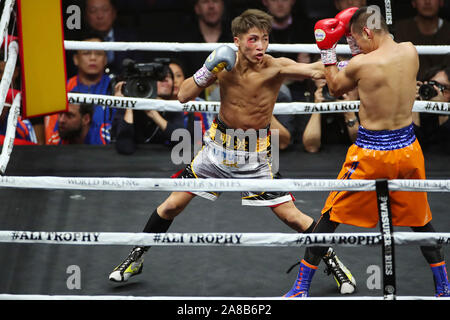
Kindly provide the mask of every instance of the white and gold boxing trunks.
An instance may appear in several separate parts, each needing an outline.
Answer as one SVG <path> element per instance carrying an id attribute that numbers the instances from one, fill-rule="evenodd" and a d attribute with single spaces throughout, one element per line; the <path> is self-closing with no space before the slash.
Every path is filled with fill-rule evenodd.
<path id="1" fill-rule="evenodd" d="M 186 167 L 179 177 L 180 178 L 253 179 L 279 179 L 281 175 L 277 172 L 273 172 L 271 150 L 271 136 L 269 127 L 258 131 L 254 130 L 235 130 L 228 127 L 217 117 L 212 124 L 209 130 L 205 133 L 203 141 L 203 147 Z M 284 203 L 295 199 L 290 192 L 256 192 L 246 191 L 241 193 L 242 201 L 242 205 L 261 206 L 266 206 L 275 207 Z M 217 192 L 194 192 L 192 193 L 213 201 L 217 199 L 221 193 Z"/>

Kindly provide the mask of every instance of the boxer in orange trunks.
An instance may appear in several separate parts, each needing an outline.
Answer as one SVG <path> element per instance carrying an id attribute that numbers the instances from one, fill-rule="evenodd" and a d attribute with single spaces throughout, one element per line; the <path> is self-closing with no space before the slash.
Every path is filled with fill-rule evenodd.
<path id="1" fill-rule="evenodd" d="M 348 150 L 345 162 L 339 174 L 337 179 L 364 179 L 373 180 L 382 178 L 387 179 L 425 179 L 424 159 L 419 143 L 414 134 L 413 125 L 395 130 L 389 130 L 373 131 L 360 127 L 356 141 Z M 378 211 L 375 191 L 362 192 L 340 191 L 342 192 L 333 191 L 327 198 L 322 214 L 329 212 L 331 221 L 362 227 L 375 228 L 378 222 Z M 415 192 L 397 191 L 390 193 L 390 197 L 393 225 L 414 227 L 425 226 L 432 218 L 426 192 Z"/>
<path id="2" fill-rule="evenodd" d="M 415 99 L 417 73 L 419 68 L 418 53 L 411 42 L 397 43 L 392 39 L 385 21 L 381 14 L 374 17 L 374 10 L 369 7 L 358 8 L 354 7 L 342 11 L 333 19 L 326 19 L 318 21 L 315 26 L 316 43 L 321 51 L 321 56 L 329 89 L 333 96 L 339 96 L 357 87 L 361 102 L 359 111 L 360 125 L 355 143 L 349 148 L 345 162 L 339 174 L 338 179 L 425 179 L 424 159 L 420 145 L 415 136 L 412 124 L 412 109 Z M 376 227 L 378 220 L 377 202 L 375 192 L 343 192 L 330 192 L 322 212 L 322 216 L 313 231 L 315 233 L 333 233 L 340 223 L 370 228 Z M 404 192 L 398 191 L 390 193 L 392 220 L 394 226 L 408 226 L 419 232 L 435 232 L 430 222 L 432 217 L 425 192 Z M 327 252 L 321 247 L 309 247 L 301 261 L 298 276 L 292 288 L 284 297 L 302 297 L 309 296 L 310 284 L 321 258 Z M 446 267 L 441 246 L 422 246 L 421 251 L 431 268 L 434 279 L 436 296 L 450 296 Z M 335 47 L 340 38 L 345 35 L 353 56 L 344 69 L 338 71 Z"/>

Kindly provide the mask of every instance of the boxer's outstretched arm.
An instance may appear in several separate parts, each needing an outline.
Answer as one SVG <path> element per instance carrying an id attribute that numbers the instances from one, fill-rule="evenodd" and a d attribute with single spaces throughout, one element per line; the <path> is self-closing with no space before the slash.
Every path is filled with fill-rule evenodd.
<path id="1" fill-rule="evenodd" d="M 287 79 L 300 80 L 308 78 L 315 79 L 324 79 L 324 66 L 320 61 L 313 63 L 308 64 L 304 63 L 297 63 L 290 59 L 285 58 L 281 58 L 282 66 L 280 70 L 280 74 Z"/>

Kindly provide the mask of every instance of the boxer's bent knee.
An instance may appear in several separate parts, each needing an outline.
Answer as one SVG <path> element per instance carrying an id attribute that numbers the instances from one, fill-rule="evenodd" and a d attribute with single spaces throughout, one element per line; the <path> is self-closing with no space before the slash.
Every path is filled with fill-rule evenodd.
<path id="1" fill-rule="evenodd" d="M 157 211 L 160 217 L 165 219 L 170 220 L 174 219 L 177 215 L 181 213 L 195 195 L 185 192 L 174 192 L 158 207 Z"/>

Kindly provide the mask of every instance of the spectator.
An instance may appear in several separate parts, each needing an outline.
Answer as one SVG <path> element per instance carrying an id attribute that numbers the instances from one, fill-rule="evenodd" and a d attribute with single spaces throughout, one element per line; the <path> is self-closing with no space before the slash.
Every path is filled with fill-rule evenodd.
<path id="1" fill-rule="evenodd" d="M 85 16 L 88 27 L 102 36 L 103 41 L 108 42 L 135 42 L 140 40 L 136 30 L 126 30 L 128 29 L 116 25 L 116 21 L 118 13 L 116 4 L 114 0 L 86 0 L 85 8 L 86 8 Z M 107 51 L 108 67 L 111 73 L 118 74 L 122 71 L 122 62 L 126 57 L 137 61 L 141 58 L 139 54 L 135 52 L 113 51 Z"/>
<path id="2" fill-rule="evenodd" d="M 59 113 L 58 124 L 58 132 L 60 139 L 60 144 L 91 144 L 89 133 L 93 112 L 93 106 L 88 104 L 69 104 L 66 112 Z"/>
<path id="3" fill-rule="evenodd" d="M 229 43 L 233 42 L 230 27 L 225 18 L 225 5 L 224 0 L 193 0 L 193 6 L 195 17 L 194 21 L 185 28 L 185 32 L 180 40 L 184 42 L 205 43 Z M 186 53 L 187 73 L 188 76 L 192 75 L 204 61 L 209 54 L 210 53 L 205 52 Z M 205 90 L 205 98 L 208 100 L 209 93 L 214 89 L 212 86 L 209 90 Z"/>
<path id="4" fill-rule="evenodd" d="M 357 7 L 359 8 L 367 5 L 367 1 L 365 0 L 334 0 L 334 4 L 338 12 L 339 12 L 348 8 L 353 7 Z"/>
<path id="5" fill-rule="evenodd" d="M 396 23 L 395 28 L 395 38 L 397 42 L 411 41 L 415 45 L 448 45 L 450 42 L 450 23 L 439 16 L 440 9 L 444 4 L 444 0 L 412 0 L 411 3 L 417 13 L 415 17 L 402 20 Z M 450 65 L 450 55 L 419 55 L 420 65 L 418 79 L 423 79 L 426 72 L 434 66 L 441 64 Z"/>
<path id="6" fill-rule="evenodd" d="M 336 144 L 351 145 L 356 139 L 359 123 L 357 116 L 354 112 L 347 112 L 343 113 L 323 113 L 312 113 L 303 134 L 303 143 L 305 151 L 311 153 L 317 153 L 325 145 Z M 334 97 L 322 94 L 326 83 L 325 79 L 315 80 L 317 88 L 315 92 L 315 103 L 319 103 L 327 101 L 336 101 Z M 337 100 L 349 100 L 347 101 L 359 100 L 357 90 L 355 89 Z"/>
<path id="7" fill-rule="evenodd" d="M 424 151 L 442 151 L 445 153 L 450 154 L 450 121 L 448 115 L 441 115 L 430 113 L 415 113 L 413 115 L 413 122 L 414 120 L 416 134 Z M 450 102 L 450 67 L 442 66 L 430 69 L 425 76 L 425 82 L 418 82 L 417 100 L 427 100 L 439 102 Z M 429 84 L 430 80 L 437 82 L 433 86 L 436 95 L 433 97 L 422 97 L 419 93 L 419 89 L 422 84 Z"/>
<path id="8" fill-rule="evenodd" d="M 199 33 L 196 34 L 197 39 L 203 42 L 212 43 L 221 42 L 220 39 L 230 39 L 224 32 L 224 14 L 225 6 L 223 0 L 196 0 L 195 2 L 194 9 L 197 19 L 198 24 L 197 25 Z"/>
<path id="9" fill-rule="evenodd" d="M 98 50 L 78 50 L 74 55 L 73 60 L 78 70 L 77 74 L 68 80 L 67 91 L 90 94 L 98 94 L 109 95 L 110 91 L 109 87 L 110 79 L 104 72 L 107 63 L 107 59 L 105 51 Z M 109 144 L 111 141 L 111 126 L 115 111 L 117 110 L 102 106 L 94 106 L 91 126 L 89 135 L 91 144 Z M 47 116 L 45 120 L 46 140 L 46 144 L 57 145 L 61 143 L 57 128 L 58 115 Z M 83 39 L 86 41 L 101 42 L 103 38 L 94 34 L 89 34 Z"/>
<path id="10" fill-rule="evenodd" d="M 121 109 L 116 114 L 114 120 L 114 130 L 117 134 L 117 138 L 115 144 L 117 153 L 129 155 L 134 153 L 138 144 L 158 143 L 170 146 L 173 144 L 171 138 L 173 131 L 179 128 L 183 128 L 183 113 L 179 112 L 159 112 L 155 110 L 143 110 Z M 157 90 L 159 99 L 170 100 L 173 96 L 174 79 L 172 71 L 168 67 L 168 72 L 164 81 L 157 81 Z M 115 96 L 123 96 L 122 91 L 123 82 L 119 82 L 115 87 L 114 92 Z"/>
<path id="11" fill-rule="evenodd" d="M 272 15 L 274 19 L 272 26 L 272 30 L 270 34 L 270 39 L 271 43 L 289 44 L 312 43 L 316 40 L 314 40 L 313 24 L 306 20 L 306 18 L 293 14 L 293 9 L 296 2 L 295 0 L 262 0 L 262 4 L 266 7 L 268 13 Z M 283 53 L 271 54 L 276 57 L 283 56 L 287 56 L 292 59 L 295 60 L 298 56 Z"/>

